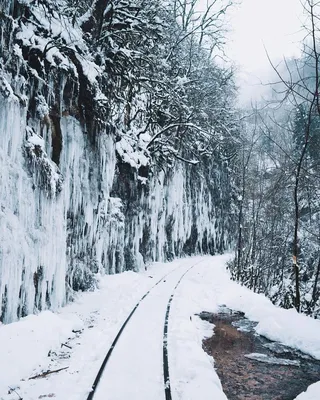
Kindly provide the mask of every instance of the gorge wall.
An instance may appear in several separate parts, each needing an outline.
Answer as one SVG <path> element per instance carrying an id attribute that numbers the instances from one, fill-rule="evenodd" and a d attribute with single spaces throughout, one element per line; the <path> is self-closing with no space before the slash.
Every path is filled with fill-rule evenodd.
<path id="1" fill-rule="evenodd" d="M 214 142 L 215 150 L 195 162 L 186 160 L 191 150 L 185 149 L 178 153 L 172 146 L 161 152 L 152 151 L 151 144 L 157 144 L 160 129 L 169 131 L 168 126 L 177 129 L 171 120 L 148 126 L 145 113 L 152 107 L 139 89 L 118 103 L 116 99 L 109 98 L 118 112 L 112 113 L 103 93 L 109 93 L 103 86 L 103 79 L 92 75 L 93 61 L 85 61 L 80 48 L 86 45 L 83 37 L 76 50 L 69 42 L 67 50 L 61 45 L 70 39 L 61 39 L 66 29 L 60 26 L 66 23 L 53 7 L 58 2 L 2 1 L 0 17 L 1 30 L 0 109 L 0 287 L 1 322 L 7 323 L 43 309 L 56 309 L 72 299 L 75 292 L 94 289 L 98 275 L 142 269 L 150 261 L 163 261 L 186 255 L 222 252 L 231 246 L 233 234 L 233 186 L 230 176 L 230 163 L 220 156 L 225 151 Z M 130 127 L 125 120 L 138 106 L 144 110 L 144 115 L 133 119 Z M 52 44 L 53 53 L 48 50 L 52 40 L 53 30 L 59 28 L 61 42 Z M 68 36 L 79 35 L 80 28 L 70 25 Z M 166 142 L 177 143 L 177 137 L 166 135 Z M 120 89 L 125 93 L 132 89 L 125 86 Z M 137 135 L 137 128 L 144 128 Z M 52 17 L 49 29 L 49 13 Z"/>

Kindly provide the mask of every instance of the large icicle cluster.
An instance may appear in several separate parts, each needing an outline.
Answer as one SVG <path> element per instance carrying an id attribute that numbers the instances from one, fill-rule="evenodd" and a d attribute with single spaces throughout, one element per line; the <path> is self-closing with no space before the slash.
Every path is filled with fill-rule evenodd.
<path id="1" fill-rule="evenodd" d="M 71 296 L 74 290 L 85 290 L 94 287 L 95 273 L 118 273 L 126 269 L 140 269 L 150 260 L 164 260 L 187 254 L 222 251 L 230 244 L 227 235 L 230 216 L 217 205 L 207 182 L 192 175 L 192 168 L 177 162 L 174 169 L 155 171 L 148 184 L 141 183 L 134 171 L 127 167 L 131 174 L 120 171 L 126 164 L 116 164 L 115 143 L 110 135 L 100 136 L 99 151 L 93 151 L 78 122 L 73 117 L 64 117 L 61 121 L 63 144 L 59 172 L 44 150 L 44 142 L 36 132 L 31 137 L 25 123 L 25 111 L 15 100 L 0 99 L 0 202 L 1 206 L 0 215 L 1 226 L 0 235 L 0 298 L 2 302 L 2 320 L 7 322 L 41 309 L 59 307 Z M 38 164 L 38 171 L 34 176 L 25 162 L 31 157 L 23 155 L 26 150 L 33 153 L 35 161 L 39 158 L 45 161 Z M 47 172 L 52 181 L 49 189 L 42 179 L 40 170 L 47 166 L 52 169 Z M 54 197 L 50 194 L 57 185 L 62 186 Z M 111 191 L 124 197 L 113 197 Z M 219 183 L 211 183 L 218 191 Z"/>
<path id="2" fill-rule="evenodd" d="M 168 120 L 179 107 L 178 100 L 193 96 L 195 92 L 182 88 L 171 111 L 166 98 L 162 98 L 161 84 L 153 94 L 151 86 L 135 87 L 114 80 L 111 86 L 96 54 L 90 52 L 90 41 L 77 24 L 70 22 L 70 13 L 60 17 L 56 7 L 67 7 L 68 1 L 44 2 L 2 0 L 0 13 L 1 35 L 0 98 L 0 320 L 6 323 L 46 308 L 55 309 L 72 299 L 74 292 L 93 289 L 100 274 L 109 274 L 144 268 L 148 262 L 167 260 L 184 255 L 221 252 L 230 246 L 232 239 L 232 186 L 229 163 L 218 156 L 226 153 L 222 128 L 217 125 L 210 135 L 208 129 L 196 127 L 192 122 L 180 126 Z M 226 124 L 225 110 L 222 105 L 216 121 Z M 197 110 L 205 126 L 210 116 Z M 193 158 L 205 153 L 205 163 Z M 190 81 L 176 78 L 181 87 Z M 113 95 L 116 89 L 123 92 L 123 98 Z M 194 112 L 181 105 L 181 113 Z M 85 14 L 82 21 L 88 32 L 87 21 Z M 220 101 L 227 101 L 227 96 L 222 96 Z M 121 54 L 130 54 L 122 49 Z"/>
<path id="3" fill-rule="evenodd" d="M 0 202 L 1 206 L 0 217 L 0 281 L 1 319 L 6 322 L 14 320 L 35 310 L 52 307 L 57 307 L 63 304 L 65 297 L 65 287 L 64 283 L 67 265 L 66 252 L 66 228 L 64 220 L 65 213 L 63 200 L 61 196 L 53 200 L 49 195 L 34 184 L 34 178 L 27 172 L 23 153 L 26 145 L 30 152 L 31 144 L 26 138 L 25 111 L 14 98 L 7 100 L 0 98 L 0 188 Z M 45 157 L 40 144 L 34 144 L 34 148 L 39 147 L 40 157 Z M 54 168 L 48 159 L 48 168 L 53 167 L 50 173 L 55 174 Z M 53 186 L 55 178 L 52 174 Z"/>

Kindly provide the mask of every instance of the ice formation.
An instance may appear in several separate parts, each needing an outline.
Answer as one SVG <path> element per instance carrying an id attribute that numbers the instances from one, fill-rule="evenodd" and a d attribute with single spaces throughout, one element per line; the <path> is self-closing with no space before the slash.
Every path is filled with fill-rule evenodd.
<path id="1" fill-rule="evenodd" d="M 54 9 L 61 3 L 50 2 L 39 9 L 33 2 L 24 1 L 16 2 L 2 0 L 3 12 L 0 17 L 4 33 L 0 39 L 2 49 L 1 60 L 7 58 L 7 66 L 0 66 L 0 321 L 7 323 L 44 309 L 56 309 L 71 300 L 75 291 L 89 290 L 95 288 L 97 275 L 142 269 L 149 261 L 165 261 L 184 255 L 222 252 L 230 245 L 231 205 L 225 200 L 229 195 L 230 185 L 227 166 L 213 159 L 202 166 L 172 158 L 169 164 L 160 163 L 147 150 L 151 138 L 149 132 L 139 132 L 139 124 L 144 122 L 140 116 L 129 129 L 123 121 L 127 103 L 116 105 L 114 121 L 102 121 L 106 113 L 108 99 L 100 89 L 97 80 L 101 71 L 91 56 L 78 25 L 73 25 Z M 147 97 L 140 93 L 132 103 L 132 109 L 147 108 Z M 41 24 L 22 18 L 16 23 L 14 18 L 27 8 L 32 6 L 33 19 Z M 48 5 L 53 18 L 47 22 L 46 9 Z"/>
<path id="2" fill-rule="evenodd" d="M 51 135 L 42 136 L 40 122 L 26 127 L 26 109 L 14 98 L 7 99 L 0 97 L 0 200 L 1 204 L 0 257 L 0 298 L 2 302 L 2 321 L 8 322 L 33 312 L 47 308 L 54 309 L 64 304 L 74 290 L 85 290 L 94 286 L 94 274 L 120 272 L 126 269 L 140 269 L 148 261 L 171 259 L 182 254 L 203 253 L 213 253 L 228 247 L 223 225 L 224 221 L 217 213 L 219 206 L 213 206 L 215 202 L 205 180 L 196 181 L 192 174 L 192 168 L 177 162 L 173 169 L 154 172 L 147 184 L 140 182 L 134 168 L 130 174 L 124 172 L 132 167 L 116 161 L 115 143 L 111 135 L 101 134 L 97 148 L 93 150 L 78 121 L 70 116 L 61 118 L 61 127 L 63 142 L 59 167 L 52 161 Z"/>

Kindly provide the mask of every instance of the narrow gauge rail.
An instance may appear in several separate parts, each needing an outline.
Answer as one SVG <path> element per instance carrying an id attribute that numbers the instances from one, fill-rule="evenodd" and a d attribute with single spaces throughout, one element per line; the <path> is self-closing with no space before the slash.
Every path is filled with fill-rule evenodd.
<path id="1" fill-rule="evenodd" d="M 168 333 L 169 319 L 172 301 L 174 297 L 177 288 L 186 274 L 199 263 L 193 265 L 182 275 L 174 288 L 172 293 L 168 301 L 165 318 L 163 336 L 163 375 L 164 379 L 165 397 L 166 400 L 172 400 L 171 389 L 169 370 L 168 347 Z"/>
<path id="2" fill-rule="evenodd" d="M 86 400 L 93 400 L 97 387 L 103 374 L 105 368 L 109 360 L 118 341 L 126 326 L 140 305 L 143 301 L 151 292 L 154 288 L 162 282 L 172 273 L 176 271 L 184 265 L 180 264 L 179 266 L 171 271 L 165 275 L 150 288 L 140 299 L 136 304 L 122 325 L 120 329 L 114 339 L 104 359 L 93 383 L 92 388 Z M 168 302 L 165 319 L 164 325 L 163 346 L 163 368 L 164 372 L 165 392 L 165 396 L 166 400 L 172 400 L 171 393 L 168 362 L 167 336 L 168 324 L 170 310 L 173 297 L 174 293 L 181 281 L 188 271 L 200 263 L 202 261 L 198 261 L 198 262 L 194 264 L 182 275 L 174 288 L 173 292 L 170 297 Z"/>

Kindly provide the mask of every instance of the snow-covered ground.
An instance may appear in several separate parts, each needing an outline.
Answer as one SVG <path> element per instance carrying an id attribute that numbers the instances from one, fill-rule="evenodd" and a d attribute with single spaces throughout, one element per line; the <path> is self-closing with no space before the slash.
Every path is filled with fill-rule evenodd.
<path id="1" fill-rule="evenodd" d="M 256 294 L 230 280 L 225 268 L 228 256 L 194 257 L 165 264 L 155 263 L 146 270 L 138 274 L 131 272 L 101 278 L 99 290 L 79 295 L 75 302 L 61 309 L 58 313 L 44 312 L 36 316 L 29 316 L 16 323 L 0 326 L 0 400 L 29 400 L 51 398 L 58 400 L 85 400 L 99 368 L 118 330 L 139 299 L 162 277 L 173 270 L 142 302 L 129 322 L 112 355 L 97 390 L 96 398 L 125 400 L 130 392 L 130 400 L 159 399 L 164 398 L 162 371 L 162 336 L 166 305 L 173 288 L 184 272 L 192 265 L 197 264 L 185 276 L 177 288 L 172 303 L 169 321 L 168 348 L 172 395 L 173 400 L 226 399 L 213 366 L 213 360 L 202 349 L 202 338 L 212 334 L 212 326 L 194 315 L 204 310 L 214 312 L 223 304 L 233 309 L 245 312 L 247 317 L 258 322 L 256 330 L 269 338 L 298 349 L 320 360 L 320 322 L 298 314 L 293 310 L 283 310 L 274 306 L 264 296 Z M 320 382 L 310 386 L 307 392 L 298 396 L 296 400 L 320 400 Z M 61 370 L 62 371 L 31 379 L 48 371 Z"/>

